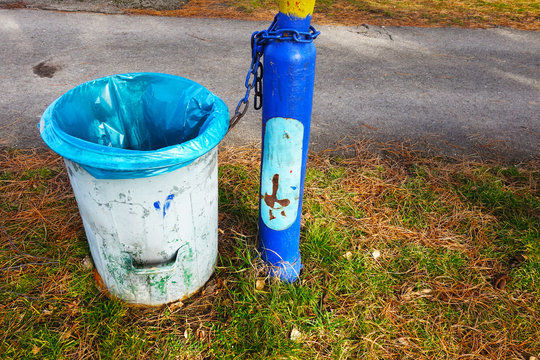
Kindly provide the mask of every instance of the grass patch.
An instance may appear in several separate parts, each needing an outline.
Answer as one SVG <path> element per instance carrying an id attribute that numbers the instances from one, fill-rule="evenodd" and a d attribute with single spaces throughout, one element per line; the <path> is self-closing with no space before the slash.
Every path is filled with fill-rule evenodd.
<path id="1" fill-rule="evenodd" d="M 201 292 L 184 302 L 155 308 L 136 308 L 104 295 L 96 285 L 93 273 L 85 264 L 90 252 L 61 158 L 50 152 L 0 150 L 0 351 L 5 359 L 139 358 L 144 359 L 301 359 L 310 358 L 333 359 L 454 359 L 462 357 L 492 359 L 527 359 L 539 356 L 540 342 L 540 174 L 537 163 L 509 166 L 493 163 L 452 162 L 393 149 L 391 158 L 376 157 L 359 144 L 351 148 L 355 155 L 346 158 L 311 154 L 306 180 L 301 246 L 304 268 L 298 283 L 284 284 L 265 278 L 264 267 L 256 257 L 259 169 L 259 149 L 220 149 L 220 229 L 219 258 L 216 272 Z M 264 287 L 255 285 L 264 279 Z"/>
<path id="2" fill-rule="evenodd" d="M 540 30 L 539 2 L 534 0 L 496 0 L 474 1 L 452 0 L 317 0 L 315 4 L 314 19 L 315 23 L 337 23 L 345 25 L 359 25 L 366 23 L 374 25 L 423 26 L 444 26 L 477 27 L 507 26 L 520 29 L 535 30 Z M 203 16 L 237 18 L 260 20 L 266 19 L 270 20 L 277 11 L 277 6 L 273 0 L 229 0 L 225 2 L 218 0 L 192 0 L 181 10 L 161 13 L 166 15 L 181 16 Z"/>
<path id="3" fill-rule="evenodd" d="M 336 21 L 353 25 L 358 25 L 362 22 L 379 25 L 439 26 L 484 27 L 490 27 L 495 25 L 515 27 L 525 29 L 539 29 L 540 21 L 537 1 L 519 1 L 501 0 L 479 1 L 443 0 L 434 1 L 420 0 L 392 0 L 388 1 L 344 0 L 321 0 L 316 2 L 315 18 L 330 21 Z"/>
<path id="4" fill-rule="evenodd" d="M 359 26 L 365 23 L 373 25 L 387 26 L 464 27 L 482 28 L 498 26 L 503 26 L 526 30 L 540 30 L 540 3 L 535 0 L 495 0 L 475 1 L 453 0 L 316 0 L 313 21 L 318 24 L 337 24 L 355 26 Z M 170 16 L 228 18 L 271 21 L 278 9 L 274 0 L 191 0 L 177 10 L 126 9 L 127 13 Z"/>

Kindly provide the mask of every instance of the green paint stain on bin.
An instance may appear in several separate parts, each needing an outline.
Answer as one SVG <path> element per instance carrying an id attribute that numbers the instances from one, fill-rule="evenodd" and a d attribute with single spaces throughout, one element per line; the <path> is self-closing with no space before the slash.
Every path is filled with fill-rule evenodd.
<path id="1" fill-rule="evenodd" d="M 152 280 L 156 280 L 156 276 L 159 276 L 159 280 L 155 281 L 150 281 L 149 284 L 151 288 L 155 288 L 159 291 L 161 295 L 165 295 L 167 291 L 167 284 L 171 276 L 169 275 L 164 276 L 154 275 L 153 277 L 152 275 Z"/>
<path id="2" fill-rule="evenodd" d="M 188 289 L 191 285 L 191 279 L 193 275 L 193 274 L 186 269 L 184 267 L 183 271 L 184 277 L 184 284 Z"/>
<path id="3" fill-rule="evenodd" d="M 106 260 L 106 264 L 107 272 L 103 275 L 107 278 L 104 279 L 105 283 L 109 283 L 109 280 L 113 279 L 113 282 L 120 285 L 124 284 L 125 279 L 127 275 L 127 271 L 128 267 L 131 263 L 131 259 L 129 257 L 119 256 L 112 255 L 104 253 L 104 259 Z"/>

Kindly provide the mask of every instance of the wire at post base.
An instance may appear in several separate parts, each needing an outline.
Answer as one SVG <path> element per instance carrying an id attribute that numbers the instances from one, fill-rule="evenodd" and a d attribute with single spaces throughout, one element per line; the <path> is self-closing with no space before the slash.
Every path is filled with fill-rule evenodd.
<path id="1" fill-rule="evenodd" d="M 303 267 L 300 256 L 295 262 L 287 262 L 283 261 L 273 264 L 269 263 L 263 256 L 263 258 L 269 267 L 267 275 L 272 278 L 279 278 L 282 282 L 293 283 L 299 278 L 300 272 Z"/>

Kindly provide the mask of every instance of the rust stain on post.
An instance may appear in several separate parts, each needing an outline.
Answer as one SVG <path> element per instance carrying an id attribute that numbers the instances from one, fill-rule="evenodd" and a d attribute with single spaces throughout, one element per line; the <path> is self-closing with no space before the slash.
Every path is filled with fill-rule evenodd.
<path id="1" fill-rule="evenodd" d="M 271 220 L 276 219 L 272 212 L 272 209 L 276 209 L 275 206 L 276 203 L 280 205 L 280 208 L 286 206 L 290 204 L 290 199 L 277 199 L 277 192 L 279 188 L 279 174 L 275 174 L 272 179 L 272 193 L 273 194 L 269 195 L 265 192 L 264 199 L 266 205 L 270 207 L 269 214 L 269 219 Z M 285 211 L 281 211 L 281 216 L 286 216 Z"/>
<path id="2" fill-rule="evenodd" d="M 279 174 L 275 174 L 273 177 L 272 181 L 273 185 L 272 189 L 272 193 L 273 194 L 269 195 L 265 192 L 264 199 L 265 203 L 270 207 L 275 209 L 274 205 L 277 203 L 281 206 L 284 207 L 290 204 L 290 200 L 288 199 L 281 199 L 281 200 L 277 198 L 277 193 L 279 186 Z"/>

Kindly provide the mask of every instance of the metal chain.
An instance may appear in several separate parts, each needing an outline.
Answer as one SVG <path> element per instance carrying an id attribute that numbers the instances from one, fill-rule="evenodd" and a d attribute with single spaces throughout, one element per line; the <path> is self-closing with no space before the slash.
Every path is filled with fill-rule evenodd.
<path id="1" fill-rule="evenodd" d="M 321 33 L 312 26 L 310 26 L 309 32 L 302 32 L 292 29 L 282 29 L 276 30 L 277 24 L 277 14 L 276 16 L 268 29 L 254 32 L 251 37 L 251 41 L 252 59 L 250 68 L 247 73 L 245 83 L 246 90 L 245 95 L 238 103 L 236 107 L 235 112 L 230 121 L 228 132 L 231 131 L 246 113 L 249 107 L 249 97 L 252 89 L 255 89 L 254 98 L 254 109 L 259 111 L 262 107 L 263 88 L 262 90 L 263 67 L 261 60 L 265 47 L 270 40 L 293 41 L 303 43 L 310 43 Z"/>

